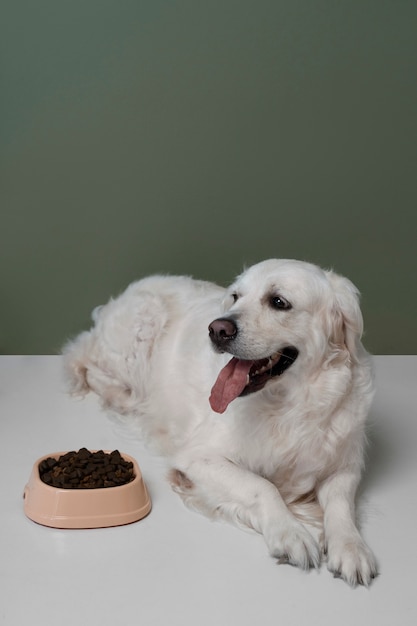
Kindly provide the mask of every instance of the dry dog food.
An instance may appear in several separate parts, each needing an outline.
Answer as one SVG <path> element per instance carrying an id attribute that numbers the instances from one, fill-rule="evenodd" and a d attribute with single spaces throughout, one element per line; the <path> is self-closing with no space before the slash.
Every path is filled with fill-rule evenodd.
<path id="1" fill-rule="evenodd" d="M 124 459 L 118 450 L 107 453 L 101 450 L 94 453 L 82 447 L 78 452 L 72 451 L 65 453 L 57 459 L 50 457 L 39 462 L 39 474 L 42 481 L 51 486 L 63 489 L 89 489 L 113 487 L 129 483 L 135 478 L 133 463 Z"/>

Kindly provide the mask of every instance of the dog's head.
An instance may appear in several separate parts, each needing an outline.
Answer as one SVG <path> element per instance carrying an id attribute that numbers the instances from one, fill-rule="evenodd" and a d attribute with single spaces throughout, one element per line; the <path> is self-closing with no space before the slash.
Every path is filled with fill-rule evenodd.
<path id="1" fill-rule="evenodd" d="M 296 361 L 311 370 L 343 361 L 347 364 L 355 362 L 357 358 L 363 326 L 356 287 L 349 280 L 329 271 L 325 271 L 312 264 L 293 260 L 268 260 L 253 266 L 240 275 L 227 292 L 224 302 L 224 314 L 209 325 L 209 334 L 214 350 L 231 354 L 232 358 L 221 372 L 212 390 L 211 404 L 214 411 L 223 412 L 234 398 L 258 391 L 289 369 Z"/>

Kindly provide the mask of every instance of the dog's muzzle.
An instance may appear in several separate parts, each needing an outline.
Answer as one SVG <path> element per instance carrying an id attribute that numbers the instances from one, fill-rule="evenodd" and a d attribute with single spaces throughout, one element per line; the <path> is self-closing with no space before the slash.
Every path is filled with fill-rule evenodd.
<path id="1" fill-rule="evenodd" d="M 224 412 L 230 402 L 237 397 L 247 395 L 260 390 L 272 379 L 280 375 L 292 365 L 298 356 L 298 350 L 293 346 L 284 345 L 283 347 L 266 358 L 245 360 L 234 356 L 220 372 L 212 389 L 210 399 L 210 403 L 213 410 L 219 413 Z M 218 318 L 209 325 L 209 337 L 218 352 L 229 352 L 233 355 L 232 343 L 238 335 L 238 328 L 236 322 L 231 318 Z"/>

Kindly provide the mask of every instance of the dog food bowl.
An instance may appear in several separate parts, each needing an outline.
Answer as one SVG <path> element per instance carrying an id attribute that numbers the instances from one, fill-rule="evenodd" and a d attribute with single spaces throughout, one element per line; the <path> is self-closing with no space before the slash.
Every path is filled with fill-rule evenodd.
<path id="1" fill-rule="evenodd" d="M 42 525 L 57 528 L 69 529 L 84 528 L 101 528 L 128 524 L 139 520 L 146 516 L 151 510 L 151 501 L 141 474 L 138 464 L 135 459 L 124 453 L 120 454 L 124 460 L 133 464 L 133 479 L 129 482 L 118 486 L 80 489 L 54 487 L 41 481 L 39 467 L 41 462 L 49 458 L 58 459 L 67 453 L 62 452 L 49 454 L 37 460 L 33 467 L 29 480 L 24 489 L 24 512 L 28 518 Z"/>

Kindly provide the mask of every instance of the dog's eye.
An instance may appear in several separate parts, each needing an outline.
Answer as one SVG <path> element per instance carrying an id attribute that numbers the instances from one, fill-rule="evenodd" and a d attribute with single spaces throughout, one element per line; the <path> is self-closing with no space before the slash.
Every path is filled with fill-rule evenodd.
<path id="1" fill-rule="evenodd" d="M 286 299 L 281 296 L 272 296 L 270 300 L 270 304 L 274 309 L 281 310 L 288 310 L 292 308 L 292 306 Z"/>
<path id="2" fill-rule="evenodd" d="M 232 293 L 231 296 L 232 300 L 233 298 L 233 303 L 234 303 L 238 300 L 238 296 L 239 297 L 237 293 Z"/>

